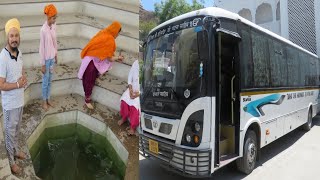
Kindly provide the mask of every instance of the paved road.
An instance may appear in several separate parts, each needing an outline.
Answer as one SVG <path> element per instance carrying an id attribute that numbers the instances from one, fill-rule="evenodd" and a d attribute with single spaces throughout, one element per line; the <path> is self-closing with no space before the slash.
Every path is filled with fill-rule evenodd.
<path id="1" fill-rule="evenodd" d="M 215 180 L 240 180 L 238 179 L 253 180 L 313 180 L 320 179 L 320 116 L 314 118 L 314 126 L 309 132 L 305 132 L 298 129 L 281 138 L 262 149 L 261 159 L 256 168 L 250 175 L 244 175 L 239 173 L 230 166 L 226 166 L 214 173 L 212 177 L 206 179 Z M 154 161 L 151 161 L 140 156 L 140 180 L 188 180 L 188 179 L 164 170 Z"/>

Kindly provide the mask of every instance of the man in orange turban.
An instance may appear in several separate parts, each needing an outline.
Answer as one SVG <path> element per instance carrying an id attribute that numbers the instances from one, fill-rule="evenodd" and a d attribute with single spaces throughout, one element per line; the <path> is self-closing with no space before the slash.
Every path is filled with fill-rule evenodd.
<path id="1" fill-rule="evenodd" d="M 53 106 L 51 102 L 49 102 L 51 89 L 51 82 L 53 71 L 54 66 L 57 62 L 57 54 L 58 50 L 56 32 L 56 25 L 57 11 L 56 7 L 52 4 L 50 4 L 44 7 L 44 13 L 47 17 L 47 20 L 43 25 L 40 31 L 40 42 L 39 49 L 40 59 L 40 63 L 42 67 L 41 70 L 43 74 L 42 86 L 43 108 L 48 111 L 49 106 L 53 107 Z"/>
<path id="2" fill-rule="evenodd" d="M 91 98 L 92 90 L 95 84 L 96 79 L 99 75 L 103 74 L 109 70 L 110 70 L 112 66 L 114 61 L 118 61 L 122 62 L 124 57 L 120 55 L 115 58 L 114 54 L 116 50 L 116 45 L 115 40 L 120 32 L 121 30 L 121 24 L 115 20 L 111 25 L 97 33 L 89 42 L 83 49 L 81 53 L 82 62 L 78 74 L 78 78 L 82 79 L 85 95 L 85 99 L 86 105 L 89 109 L 93 109 L 93 105 L 91 103 Z"/>
<path id="3" fill-rule="evenodd" d="M 57 15 L 57 11 L 56 7 L 52 4 L 48 4 L 50 5 L 45 6 L 44 10 L 44 14 L 46 14 L 48 18 L 49 18 L 53 17 Z"/>

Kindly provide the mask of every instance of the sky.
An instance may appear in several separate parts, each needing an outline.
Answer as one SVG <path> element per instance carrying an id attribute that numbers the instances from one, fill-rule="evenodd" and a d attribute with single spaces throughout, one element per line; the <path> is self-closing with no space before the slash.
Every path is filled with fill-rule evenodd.
<path id="1" fill-rule="evenodd" d="M 160 0 L 141 0 L 141 1 L 143 8 L 149 11 L 154 11 L 154 3 L 158 3 L 162 1 Z M 213 6 L 213 0 L 205 0 L 205 7 Z M 190 3 L 192 3 L 192 0 L 186 0 Z"/>

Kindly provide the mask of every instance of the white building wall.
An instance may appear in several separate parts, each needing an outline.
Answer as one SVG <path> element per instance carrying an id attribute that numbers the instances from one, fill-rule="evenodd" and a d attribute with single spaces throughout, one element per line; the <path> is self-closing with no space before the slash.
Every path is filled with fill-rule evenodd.
<path id="1" fill-rule="evenodd" d="M 292 9 L 288 10 L 289 9 L 288 4 L 293 2 L 299 6 L 301 6 L 296 8 L 300 8 L 305 4 L 299 0 L 216 0 L 215 3 L 218 7 L 228 10 L 235 13 L 239 13 L 242 9 L 249 9 L 252 17 L 251 21 L 282 36 L 283 37 L 292 41 L 313 52 L 317 52 L 320 57 L 320 0 L 314 0 L 315 4 L 314 3 L 315 9 L 315 19 L 314 17 L 315 24 L 316 44 L 314 49 L 311 45 L 310 47 L 310 42 L 297 42 L 301 39 L 296 37 L 296 35 L 302 36 L 298 32 L 293 33 L 294 29 L 291 32 L 289 29 L 289 19 L 292 24 L 292 18 L 298 18 L 296 23 L 302 22 L 300 18 L 305 18 L 310 17 L 310 13 L 302 11 L 301 17 L 297 16 L 292 16 Z M 257 23 L 256 15 L 258 7 L 264 3 L 270 5 L 272 10 L 272 22 Z M 277 20 L 276 16 L 277 12 L 277 3 L 280 3 L 280 20 Z M 308 29 L 302 27 L 300 32 L 305 34 L 309 34 Z M 310 41 L 314 41 L 314 37 L 310 37 Z M 309 25 L 309 19 L 306 25 Z M 304 14 L 308 14 L 305 17 Z M 290 37 L 290 33 L 293 37 Z"/>
<path id="2" fill-rule="evenodd" d="M 281 27 L 279 27 L 280 21 L 276 19 L 276 14 L 277 4 L 280 0 L 241 0 L 243 1 L 235 0 L 220 0 L 215 3 L 218 7 L 219 7 L 239 14 L 240 11 L 244 9 L 249 9 L 251 13 L 252 17 L 251 21 L 259 25 L 276 33 L 280 35 L 281 35 Z M 271 7 L 271 11 L 272 21 L 268 22 L 258 23 L 259 19 L 256 19 L 258 7 L 261 5 L 270 5 Z M 246 18 L 249 20 L 251 19 Z M 281 14 L 281 9 L 280 12 Z"/>
<path id="3" fill-rule="evenodd" d="M 280 26 L 281 32 L 281 36 L 287 39 L 289 39 L 289 32 L 288 23 L 289 25 L 288 20 L 288 4 L 287 0 L 280 0 L 280 12 L 281 22 Z"/>
<path id="4" fill-rule="evenodd" d="M 288 0 L 289 22 L 289 39 L 296 44 L 297 44 L 314 53 L 317 53 L 316 35 L 315 20 L 315 3 L 314 5 L 315 0 L 302 1 L 298 0 Z"/>
<path id="5" fill-rule="evenodd" d="M 320 55 L 320 0 L 316 0 L 315 3 L 315 18 L 316 26 L 317 42 L 317 53 L 319 57 Z"/>

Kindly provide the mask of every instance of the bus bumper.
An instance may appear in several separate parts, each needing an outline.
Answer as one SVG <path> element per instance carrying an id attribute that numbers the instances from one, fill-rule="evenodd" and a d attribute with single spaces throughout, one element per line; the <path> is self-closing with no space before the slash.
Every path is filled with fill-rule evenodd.
<path id="1" fill-rule="evenodd" d="M 139 153 L 146 158 L 150 159 L 159 160 L 161 164 L 168 170 L 186 177 L 200 178 L 207 177 L 211 176 L 211 149 L 203 150 L 192 150 L 184 148 L 176 147 L 174 143 L 164 140 L 150 134 L 142 133 L 139 136 Z M 158 152 L 156 153 L 150 151 L 149 146 L 150 141 L 157 142 L 158 146 Z"/>

